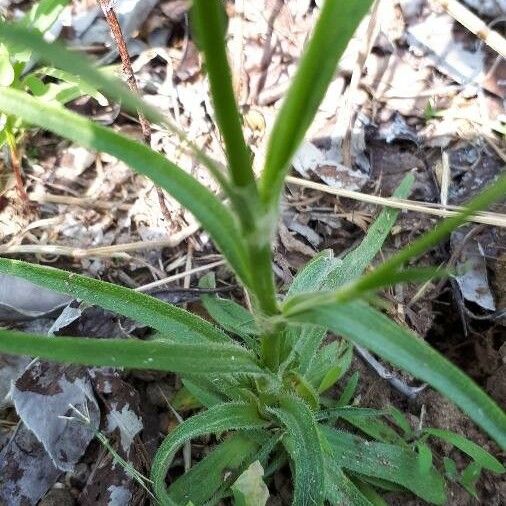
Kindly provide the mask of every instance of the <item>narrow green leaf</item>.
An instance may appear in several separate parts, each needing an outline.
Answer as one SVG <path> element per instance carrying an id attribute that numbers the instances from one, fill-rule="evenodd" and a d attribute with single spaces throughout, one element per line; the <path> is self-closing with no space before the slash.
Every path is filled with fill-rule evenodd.
<path id="1" fill-rule="evenodd" d="M 502 199 L 506 193 L 506 174 L 503 174 L 491 185 L 468 203 L 462 212 L 441 222 L 431 231 L 425 234 L 395 255 L 390 258 L 370 273 L 363 276 L 357 280 L 349 283 L 333 293 L 314 294 L 306 297 L 296 296 L 286 301 L 283 307 L 284 314 L 293 313 L 315 306 L 335 302 L 346 302 L 361 296 L 374 287 L 388 286 L 392 280 L 396 282 L 410 279 L 409 270 L 402 272 L 401 267 L 410 259 L 421 254 L 446 237 L 449 233 L 467 220 L 469 216 L 486 207 L 493 202 Z M 413 277 L 420 276 L 420 271 L 414 271 Z"/>
<path id="2" fill-rule="evenodd" d="M 380 250 L 395 222 L 399 213 L 399 210 L 384 208 L 366 234 L 360 245 L 342 258 L 334 258 L 332 250 L 326 250 L 315 257 L 297 274 L 288 291 L 285 306 L 285 311 L 289 309 L 291 303 L 300 300 L 306 305 L 311 298 L 310 292 L 319 292 L 325 290 L 335 289 L 349 282 L 359 276 L 371 263 Z M 318 349 L 326 336 L 326 329 L 309 326 L 289 329 L 289 339 L 295 344 L 297 352 L 300 358 L 300 369 L 302 373 L 310 374 L 308 370 L 317 359 Z M 412 175 L 408 174 L 395 191 L 393 196 L 397 198 L 406 198 L 410 193 L 414 180 Z"/>
<path id="3" fill-rule="evenodd" d="M 101 106 L 107 106 L 109 101 L 94 87 L 89 85 L 81 80 L 80 77 L 69 73 L 62 70 L 49 67 L 40 67 L 35 72 L 36 74 L 43 77 L 52 77 L 66 83 L 74 85 L 73 89 L 79 90 L 80 96 L 88 95 L 95 99 Z M 106 69 L 102 69 L 102 72 L 109 72 L 110 66 Z M 34 74 L 30 74 L 32 77 Z"/>
<path id="4" fill-rule="evenodd" d="M 254 455 L 258 447 L 255 441 L 237 432 L 229 437 L 213 449 L 211 453 L 196 464 L 187 472 L 176 480 L 168 489 L 168 494 L 175 503 L 182 504 L 189 500 L 198 505 L 205 504 L 213 497 L 223 484 L 224 478 L 227 474 L 237 470 L 245 460 Z"/>
<path id="5" fill-rule="evenodd" d="M 346 342 L 342 341 L 338 351 L 333 357 L 331 353 L 327 356 L 327 352 L 332 343 L 322 348 L 313 362 L 311 368 L 308 372 L 309 377 L 319 366 L 321 371 L 325 373 L 321 378 L 318 388 L 318 392 L 321 393 L 332 387 L 350 368 L 353 356 L 353 346 Z"/>
<path id="6" fill-rule="evenodd" d="M 321 325 L 368 349 L 374 353 L 431 385 L 450 399 L 496 440 L 501 447 L 506 448 L 506 415 L 491 398 L 486 395 L 472 380 L 435 350 L 407 329 L 396 324 L 380 312 L 361 302 L 353 302 L 346 304 L 335 304 L 315 308 L 290 318 L 299 323 L 311 323 Z"/>
<path id="7" fill-rule="evenodd" d="M 496 182 L 490 185 L 477 196 L 468 202 L 465 206 L 463 211 L 456 215 L 446 219 L 439 223 L 430 231 L 426 233 L 395 255 L 391 257 L 370 273 L 359 279 L 354 286 L 350 287 L 350 291 L 360 292 L 363 287 L 378 285 L 385 282 L 392 275 L 399 271 L 402 266 L 411 259 L 420 255 L 437 244 L 445 238 L 456 228 L 466 222 L 467 219 L 478 211 L 484 209 L 493 202 L 503 199 L 506 194 L 506 172 L 497 178 Z"/>
<path id="8" fill-rule="evenodd" d="M 388 412 L 385 410 L 380 410 L 371 408 L 367 408 L 350 406 L 346 406 L 340 407 L 331 408 L 320 411 L 315 414 L 316 421 L 321 421 L 330 419 L 334 420 L 341 417 L 345 418 L 351 416 L 365 418 L 378 417 L 386 414 Z"/>
<path id="9" fill-rule="evenodd" d="M 503 465 L 494 457 L 488 452 L 478 445 L 465 437 L 447 430 L 432 428 L 425 428 L 422 433 L 435 437 L 436 437 L 453 445 L 469 456 L 480 465 L 480 467 L 487 469 L 496 473 L 503 473 L 506 471 Z M 506 426 L 504 426 L 502 430 L 506 431 Z"/>
<path id="10" fill-rule="evenodd" d="M 336 269 L 337 263 L 342 260 L 336 260 L 332 250 L 328 249 L 322 251 L 313 257 L 295 276 L 287 292 L 287 298 L 298 294 L 317 291 L 322 287 L 330 273 Z"/>
<path id="11" fill-rule="evenodd" d="M 69 2 L 69 0 L 42 0 L 35 3 L 30 10 L 21 21 L 22 24 L 28 27 L 33 28 L 43 33 L 50 29 L 56 21 L 65 7 Z"/>
<path id="12" fill-rule="evenodd" d="M 169 130 L 177 135 L 182 142 L 184 148 L 188 148 L 198 161 L 208 168 L 230 198 L 234 199 L 234 194 L 219 165 L 208 156 L 189 139 L 186 134 L 155 108 L 149 105 L 126 87 L 123 81 L 96 67 L 89 59 L 75 51 L 70 51 L 57 41 L 50 43 L 46 42 L 40 33 L 12 23 L 3 23 L 0 27 L 0 40 L 4 40 L 7 44 L 29 49 L 49 65 L 81 78 L 82 82 L 87 84 L 100 91 L 109 98 L 122 104 L 123 109 L 135 114 L 140 110 L 150 122 L 164 126 Z"/>
<path id="13" fill-rule="evenodd" d="M 382 247 L 397 219 L 400 211 L 392 208 L 384 208 L 380 213 L 374 222 L 369 228 L 366 235 L 359 245 L 350 252 L 346 254 L 340 263 L 337 263 L 334 269 L 330 271 L 325 280 L 319 288 L 332 289 L 338 288 L 357 278 L 370 266 Z M 414 176 L 410 173 L 403 178 L 400 184 L 393 193 L 394 198 L 404 199 L 408 197 L 414 183 Z"/>
<path id="14" fill-rule="evenodd" d="M 317 425 L 313 414 L 305 402 L 298 398 L 288 396 L 282 400 L 279 408 L 268 408 L 268 411 L 275 415 L 286 429 L 286 433 L 282 441 L 289 455 L 294 467 L 294 493 L 293 502 L 295 506 L 323 505 L 324 497 L 324 476 L 323 455 Z"/>
<path id="15" fill-rule="evenodd" d="M 198 42 L 204 54 L 207 72 L 209 79 L 216 119 L 224 140 L 232 178 L 236 186 L 249 188 L 250 193 L 256 194 L 256 186 L 252 166 L 251 158 L 248 152 L 242 131 L 242 127 L 232 84 L 232 77 L 227 57 L 225 45 L 224 8 L 221 2 L 216 0 L 194 0 L 192 11 L 192 21 L 197 33 Z"/>
<path id="16" fill-rule="evenodd" d="M 253 314 L 235 302 L 229 299 L 225 299 L 210 295 L 203 295 L 202 300 L 203 306 L 216 323 L 217 323 L 225 330 L 242 338 L 247 343 L 250 348 L 255 349 L 258 345 L 258 336 L 260 332 L 256 325 Z"/>
<path id="17" fill-rule="evenodd" d="M 393 406 L 389 406 L 388 411 L 388 415 L 394 422 L 403 432 L 406 438 L 410 438 L 413 434 L 413 430 L 406 417 L 402 411 Z"/>
<path id="18" fill-rule="evenodd" d="M 264 470 L 259 461 L 255 461 L 241 474 L 231 487 L 231 489 L 234 495 L 234 504 L 237 506 L 265 506 L 269 497 L 269 491 L 263 480 Z"/>
<path id="19" fill-rule="evenodd" d="M 179 388 L 175 394 L 171 397 L 170 402 L 175 411 L 179 413 L 185 413 L 192 410 L 201 408 L 206 405 L 197 398 L 185 385 L 184 387 Z M 217 402 L 213 404 L 221 403 L 226 401 L 226 399 L 222 399 Z M 184 385 L 184 379 L 182 384 Z"/>
<path id="20" fill-rule="evenodd" d="M 331 456 L 325 454 L 325 497 L 328 502 L 334 506 L 348 505 L 353 506 L 372 506 L 372 504 L 345 474 L 342 469 L 334 462 Z"/>
<path id="21" fill-rule="evenodd" d="M 366 498 L 370 501 L 373 506 L 389 506 L 386 502 L 370 484 L 367 480 L 363 480 L 354 476 L 354 484 Z"/>
<path id="22" fill-rule="evenodd" d="M 214 388 L 210 388 L 207 381 L 199 382 L 197 378 L 183 378 L 183 383 L 188 391 L 198 400 L 201 405 L 209 408 L 219 404 L 221 404 L 227 400 L 223 395 Z"/>
<path id="23" fill-rule="evenodd" d="M 207 321 L 181 308 L 161 301 L 153 297 L 127 288 L 73 273 L 57 269 L 4 258 L 0 258 L 0 273 L 19 277 L 46 288 L 71 295 L 86 302 L 125 316 L 155 329 L 174 341 L 184 342 L 209 341 L 230 342 L 229 338 Z"/>
<path id="24" fill-rule="evenodd" d="M 342 407 L 349 404 L 353 398 L 355 394 L 360 376 L 360 373 L 356 370 L 349 379 L 346 384 L 336 404 L 337 407 Z"/>
<path id="25" fill-rule="evenodd" d="M 290 161 L 301 142 L 317 111 L 318 107 L 333 76 L 338 61 L 360 21 L 372 4 L 372 0 L 326 0 L 324 4 L 307 48 L 300 62 L 298 70 L 273 127 L 267 149 L 265 167 L 261 177 L 260 188 L 261 197 L 272 208 L 277 208 L 284 180 Z"/>
<path id="26" fill-rule="evenodd" d="M 167 191 L 186 208 L 191 211 L 209 233 L 244 283 L 249 286 L 249 275 L 246 266 L 248 256 L 234 217 L 226 207 L 210 191 L 181 169 L 147 146 L 116 133 L 112 130 L 94 123 L 57 105 L 43 103 L 25 93 L 10 89 L 5 89 L 0 96 L 0 110 L 21 118 L 30 124 L 34 124 L 96 151 L 108 153 L 123 161 L 139 173 L 147 176 Z"/>
<path id="27" fill-rule="evenodd" d="M 346 432 L 340 431 L 324 425 L 320 425 L 321 433 L 326 437 L 330 457 L 337 466 L 369 476 L 380 478 L 401 485 L 410 490 L 426 501 L 436 504 L 445 504 L 445 491 L 443 479 L 433 466 L 428 472 L 421 472 L 418 455 L 411 450 L 388 444 L 367 441 Z"/>
<path id="28" fill-rule="evenodd" d="M 174 504 L 166 489 L 165 480 L 167 472 L 178 449 L 188 441 L 207 434 L 219 433 L 232 430 L 260 429 L 266 427 L 266 422 L 259 417 L 255 407 L 249 404 L 241 403 L 228 403 L 215 406 L 186 420 L 178 426 L 167 436 L 158 450 L 153 461 L 151 471 L 151 478 L 154 484 L 154 491 L 159 501 L 164 505 Z"/>
<path id="29" fill-rule="evenodd" d="M 477 462 L 473 462 L 468 465 L 462 473 L 459 479 L 459 483 L 476 499 L 478 499 L 478 493 L 476 487 L 477 482 L 480 477 L 481 471 L 481 466 Z"/>
<path id="30" fill-rule="evenodd" d="M 143 341 L 136 339 L 107 339 L 67 337 L 49 337 L 4 330 L 0 330 L 0 353 L 34 356 L 51 361 L 88 365 L 157 370 L 181 373 L 190 373 L 199 375 L 244 373 L 263 374 L 262 370 L 256 363 L 252 354 L 240 346 L 214 343 L 198 343 L 194 344 L 178 343 L 157 340 Z"/>
<path id="31" fill-rule="evenodd" d="M 458 473 L 455 461 L 450 458 L 446 457 L 443 457 L 443 463 L 445 471 L 445 476 L 446 474 L 447 478 L 453 481 L 456 481 L 458 477 Z"/>
<path id="32" fill-rule="evenodd" d="M 431 449 L 424 443 L 418 442 L 416 446 L 418 452 L 420 469 L 423 474 L 429 471 L 433 464 L 433 457 Z"/>
<path id="33" fill-rule="evenodd" d="M 348 413 L 344 411 L 341 413 L 340 418 L 368 437 L 380 442 L 394 444 L 401 447 L 407 447 L 407 445 L 402 437 L 388 424 L 379 418 L 375 417 L 369 417 L 357 416 L 352 412 Z"/>

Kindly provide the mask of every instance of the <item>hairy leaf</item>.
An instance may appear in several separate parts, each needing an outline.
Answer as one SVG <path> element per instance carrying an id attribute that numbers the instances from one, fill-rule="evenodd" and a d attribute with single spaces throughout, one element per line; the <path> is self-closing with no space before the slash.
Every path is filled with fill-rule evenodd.
<path id="1" fill-rule="evenodd" d="M 422 432 L 430 436 L 436 437 L 453 445 L 471 457 L 481 467 L 497 473 L 504 473 L 506 468 L 494 457 L 491 454 L 475 443 L 460 435 L 447 430 L 432 428 L 427 428 Z"/>
<path id="2" fill-rule="evenodd" d="M 426 473 L 421 471 L 418 455 L 413 451 L 393 445 L 368 441 L 348 433 L 337 430 L 327 426 L 320 425 L 320 430 L 326 439 L 329 456 L 337 466 L 366 475 L 388 480 L 401 485 L 410 490 L 426 501 L 437 504 L 443 504 L 445 500 L 444 480 L 432 466 Z"/>
<path id="3" fill-rule="evenodd" d="M 268 408 L 278 418 L 287 431 L 282 441 L 292 461 L 294 470 L 294 493 L 293 502 L 294 506 L 309 505 L 322 505 L 324 500 L 324 478 L 323 455 L 317 425 L 313 414 L 305 402 L 298 398 L 288 396 L 282 400 L 279 408 Z"/>
<path id="4" fill-rule="evenodd" d="M 226 474 L 238 469 L 244 461 L 254 454 L 258 447 L 257 442 L 239 433 L 231 436 L 214 448 L 212 452 L 196 464 L 187 472 L 176 480 L 168 489 L 168 494 L 176 504 L 185 504 L 189 499 L 195 504 L 205 504 L 215 495 L 222 485 Z"/>
<path id="5" fill-rule="evenodd" d="M 396 324 L 380 312 L 361 302 L 354 302 L 346 304 L 336 304 L 317 307 L 291 318 L 300 323 L 311 323 L 321 325 L 368 349 L 374 353 L 431 385 L 450 399 L 496 440 L 501 447 L 506 448 L 506 415 L 491 398 L 486 395 L 472 380 L 435 350 L 407 329 Z"/>
<path id="6" fill-rule="evenodd" d="M 287 294 L 287 300 L 284 307 L 289 308 L 290 301 L 300 300 L 307 302 L 310 292 L 318 292 L 337 288 L 357 277 L 369 266 L 382 247 L 399 214 L 398 210 L 384 208 L 371 226 L 359 246 L 341 258 L 334 258 L 332 250 L 327 250 L 319 254 L 312 260 L 297 274 Z M 325 354 L 324 350 L 317 351 L 326 335 L 326 330 L 312 326 L 304 326 L 299 329 L 291 329 L 289 338 L 296 343 L 296 349 L 299 356 L 301 373 L 312 374 L 308 369 L 315 370 L 314 361 L 320 362 L 325 359 L 322 355 L 318 360 L 314 356 Z M 397 198 L 406 198 L 410 193 L 414 180 L 412 175 L 408 174 L 395 191 L 393 196 Z M 333 370 L 334 374 L 338 377 L 338 370 Z"/>
<path id="7" fill-rule="evenodd" d="M 50 361 L 81 364 L 86 365 L 120 367 L 156 370 L 203 375 L 212 374 L 221 374 L 246 373 L 262 374 L 262 370 L 256 363 L 253 355 L 242 347 L 228 344 L 208 343 L 184 344 L 158 340 L 146 341 L 135 339 L 108 339 L 41 336 L 5 330 L 0 330 L 0 352 L 10 354 L 36 356 Z"/>
<path id="8" fill-rule="evenodd" d="M 255 195 L 256 189 L 252 167 L 251 158 L 248 152 L 242 131 L 242 126 L 232 85 L 232 78 L 226 52 L 224 33 L 224 8 L 221 2 L 205 0 L 193 0 L 192 21 L 197 33 L 199 45 L 203 51 L 210 84 L 216 119 L 225 143 L 231 174 L 235 184 L 239 187 L 248 187 Z"/>
<path id="9" fill-rule="evenodd" d="M 153 461 L 151 472 L 151 478 L 154 484 L 155 495 L 162 504 L 174 504 L 167 491 L 165 484 L 166 474 L 176 453 L 181 446 L 192 439 L 207 434 L 218 433 L 236 429 L 260 429 L 266 427 L 266 422 L 259 417 L 255 407 L 249 404 L 241 403 L 228 403 L 215 406 L 186 420 L 178 426 L 167 436 L 157 452 Z"/>
<path id="10" fill-rule="evenodd" d="M 23 278 L 45 288 L 68 294 L 84 301 L 123 315 L 157 330 L 172 340 L 182 342 L 209 341 L 230 342 L 229 338 L 207 321 L 176 306 L 161 301 L 148 295 L 134 291 L 130 289 L 84 276 L 50 267 L 36 265 L 16 260 L 0 258 L 0 273 Z"/>
<path id="11" fill-rule="evenodd" d="M 325 454 L 324 458 L 325 464 L 325 497 L 330 504 L 337 506 L 343 505 L 364 506 L 372 506 L 372 504 L 345 474 L 342 469 L 334 461 L 331 455 Z"/>

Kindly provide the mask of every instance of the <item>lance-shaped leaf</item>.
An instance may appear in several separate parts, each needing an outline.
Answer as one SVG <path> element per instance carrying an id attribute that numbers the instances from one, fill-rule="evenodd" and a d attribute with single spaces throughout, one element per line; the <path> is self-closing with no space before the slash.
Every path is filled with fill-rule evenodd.
<path id="1" fill-rule="evenodd" d="M 191 176 L 159 154 L 146 146 L 86 119 L 57 105 L 43 103 L 25 93 L 10 89 L 5 89 L 0 96 L 0 111 L 20 117 L 27 122 L 48 130 L 96 151 L 108 153 L 124 162 L 139 173 L 147 176 L 169 193 L 185 207 L 190 210 L 212 237 L 240 278 L 248 285 L 249 278 L 246 267 L 247 254 L 234 217 L 216 196 Z"/>
<path id="2" fill-rule="evenodd" d="M 353 302 L 345 304 L 331 304 L 313 308 L 288 319 L 293 321 L 318 324 L 368 349 L 383 358 L 431 385 L 450 399 L 496 440 L 501 447 L 506 448 L 506 415 L 491 398 L 486 395 L 469 377 L 421 339 L 407 329 L 400 326 L 378 311 L 362 302 Z"/>
<path id="3" fill-rule="evenodd" d="M 157 330 L 173 340 L 190 342 L 201 341 L 213 341 L 230 342 L 229 338 L 207 321 L 176 306 L 161 301 L 148 295 L 117 285 L 46 266 L 40 266 L 22 261 L 0 258 L 0 273 L 7 274 L 26 279 L 37 285 L 62 293 L 66 293 L 86 302 L 117 313 Z"/>
<path id="4" fill-rule="evenodd" d="M 224 140 L 232 178 L 237 187 L 250 187 L 250 191 L 256 192 L 251 160 L 244 138 L 240 119 L 232 84 L 232 77 L 227 57 L 225 44 L 226 26 L 226 16 L 222 2 L 215 0 L 197 0 L 193 1 L 192 17 L 193 25 L 196 31 L 197 39 L 199 45 L 204 54 L 216 119 Z"/>
<path id="5" fill-rule="evenodd" d="M 255 407 L 249 404 L 241 403 L 228 403 L 215 406 L 186 420 L 178 426 L 167 436 L 155 455 L 151 470 L 151 478 L 153 482 L 155 494 L 160 502 L 165 505 L 176 504 L 169 495 L 165 483 L 166 474 L 178 449 L 187 442 L 195 438 L 203 435 L 241 429 L 241 430 L 260 429 L 266 427 L 266 421 L 260 418 Z"/>
<path id="6" fill-rule="evenodd" d="M 283 183 L 290 161 L 312 121 L 334 73 L 338 61 L 362 18 L 372 4 L 372 0 L 326 0 L 322 9 L 309 44 L 301 60 L 298 70 L 274 125 L 268 144 L 264 171 L 261 178 L 260 189 L 262 199 L 272 207 L 277 206 Z"/>
<path id="7" fill-rule="evenodd" d="M 282 400 L 279 408 L 271 408 L 267 410 L 274 414 L 287 431 L 282 441 L 292 461 L 294 470 L 294 495 L 293 502 L 294 506 L 311 505 L 322 505 L 324 500 L 324 477 L 323 454 L 316 422 L 312 412 L 306 403 L 299 398 L 288 396 Z"/>
<path id="8" fill-rule="evenodd" d="M 494 457 L 491 454 L 475 443 L 460 435 L 447 430 L 431 428 L 427 428 L 422 432 L 427 435 L 439 438 L 453 445 L 471 457 L 481 467 L 497 473 L 504 473 L 506 468 Z"/>
<path id="9" fill-rule="evenodd" d="M 325 454 L 325 498 L 330 504 L 335 505 L 349 504 L 355 506 L 374 506 L 345 474 L 341 468 L 336 464 L 330 455 Z"/>
<path id="10" fill-rule="evenodd" d="M 218 343 L 175 343 L 158 340 L 144 341 L 136 339 L 108 339 L 42 336 L 5 330 L 0 330 L 0 353 L 34 356 L 50 361 L 80 364 L 92 366 L 105 366 L 155 370 L 203 375 L 212 374 L 218 375 L 240 373 L 262 374 L 263 370 L 257 364 L 252 354 L 241 346 Z"/>
<path id="11" fill-rule="evenodd" d="M 418 454 L 411 450 L 394 445 L 367 441 L 346 432 L 340 431 L 320 424 L 320 430 L 326 440 L 327 458 L 332 459 L 332 465 L 368 476 L 383 479 L 401 485 L 430 503 L 441 504 L 445 503 L 445 491 L 443 479 L 433 466 L 425 470 L 420 466 Z"/>
<path id="12" fill-rule="evenodd" d="M 177 504 L 185 504 L 189 499 L 195 504 L 205 504 L 213 497 L 223 484 L 224 475 L 238 470 L 245 460 L 253 456 L 259 446 L 255 441 L 237 432 L 215 447 L 212 452 L 196 464 L 169 487 L 168 494 Z"/>
<path id="13" fill-rule="evenodd" d="M 456 228 L 464 223 L 471 216 L 478 211 L 483 209 L 493 202 L 503 198 L 506 193 L 506 174 L 502 174 L 496 181 L 469 202 L 462 212 L 441 222 L 431 230 L 391 257 L 370 273 L 364 275 L 355 281 L 350 282 L 337 291 L 317 294 L 308 294 L 304 296 L 296 295 L 285 302 L 283 309 L 284 314 L 299 312 L 311 307 L 336 302 L 345 302 L 362 296 L 369 291 L 400 282 L 429 279 L 435 275 L 444 274 L 444 271 L 439 271 L 421 268 L 401 270 L 403 265 L 411 259 L 420 255 L 437 244 L 451 233 Z"/>
<path id="14" fill-rule="evenodd" d="M 297 274 L 288 291 L 288 298 L 285 304 L 286 311 L 290 303 L 302 300 L 305 304 L 311 296 L 310 292 L 318 293 L 314 297 L 319 297 L 322 290 L 336 289 L 361 275 L 374 259 L 383 245 L 397 219 L 399 210 L 384 208 L 375 221 L 369 228 L 366 235 L 358 246 L 342 258 L 334 258 L 332 250 L 327 250 L 319 254 L 311 261 Z M 309 326 L 305 326 L 300 329 L 291 329 L 290 334 L 291 341 L 297 341 L 296 348 L 300 363 L 301 373 L 310 374 L 308 370 L 316 359 L 319 348 L 326 334 L 326 330 Z M 414 176 L 408 173 L 392 195 L 397 198 L 406 198 L 410 193 L 414 180 Z"/>

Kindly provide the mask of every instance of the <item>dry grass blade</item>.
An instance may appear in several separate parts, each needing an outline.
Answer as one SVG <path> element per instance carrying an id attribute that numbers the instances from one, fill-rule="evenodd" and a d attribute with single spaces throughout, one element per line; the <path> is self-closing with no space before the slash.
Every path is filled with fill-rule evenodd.
<path id="1" fill-rule="evenodd" d="M 334 195 L 376 205 L 386 206 L 387 207 L 418 212 L 446 218 L 456 215 L 464 209 L 457 206 L 451 206 L 451 208 L 438 206 L 428 203 L 423 203 L 407 200 L 375 196 L 353 191 L 333 188 L 323 184 L 289 176 L 286 178 L 286 182 L 300 186 L 317 190 Z M 498 213 L 486 212 L 481 212 L 469 217 L 469 221 L 471 222 L 496 226 L 506 228 L 506 215 Z"/>
<path id="2" fill-rule="evenodd" d="M 504 58 L 506 58 L 506 39 L 500 35 L 497 31 L 490 29 L 487 24 L 462 4 L 456 0 L 433 0 L 438 4 L 443 7 L 448 14 L 474 34 L 486 44 Z"/>
<path id="3" fill-rule="evenodd" d="M 189 279 L 191 275 L 213 269 L 213 268 L 224 265 L 226 263 L 223 259 L 215 262 L 191 269 L 188 269 L 183 272 L 158 280 L 154 281 L 150 283 L 139 287 L 135 289 L 135 291 L 144 292 L 163 286 L 171 282 L 181 279 Z M 189 286 L 185 286 L 185 288 L 189 288 Z"/>

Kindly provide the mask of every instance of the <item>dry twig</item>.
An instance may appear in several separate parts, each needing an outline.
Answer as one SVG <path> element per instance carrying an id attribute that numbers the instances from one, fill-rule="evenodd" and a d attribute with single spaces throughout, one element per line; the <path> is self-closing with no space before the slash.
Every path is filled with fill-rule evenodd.
<path id="1" fill-rule="evenodd" d="M 289 176 L 286 178 L 286 182 L 300 186 L 317 190 L 334 195 L 359 201 L 403 210 L 408 210 L 443 217 L 449 217 L 457 214 L 464 209 L 458 206 L 443 206 L 427 203 L 401 199 L 381 197 L 348 190 L 332 188 L 327 185 Z M 506 228 L 506 215 L 498 213 L 486 212 L 480 212 L 467 218 L 468 221 Z"/>
<path id="2" fill-rule="evenodd" d="M 126 43 L 117 17 L 112 4 L 111 0 L 98 0 L 117 46 L 121 61 L 123 74 L 131 91 L 137 95 L 139 95 L 137 83 L 132 67 L 131 61 Z M 138 116 L 142 131 L 145 143 L 150 146 L 151 140 L 151 126 L 143 114 L 138 110 Z M 160 208 L 165 219 L 170 223 L 172 218 L 166 204 L 162 188 L 156 187 Z"/>

